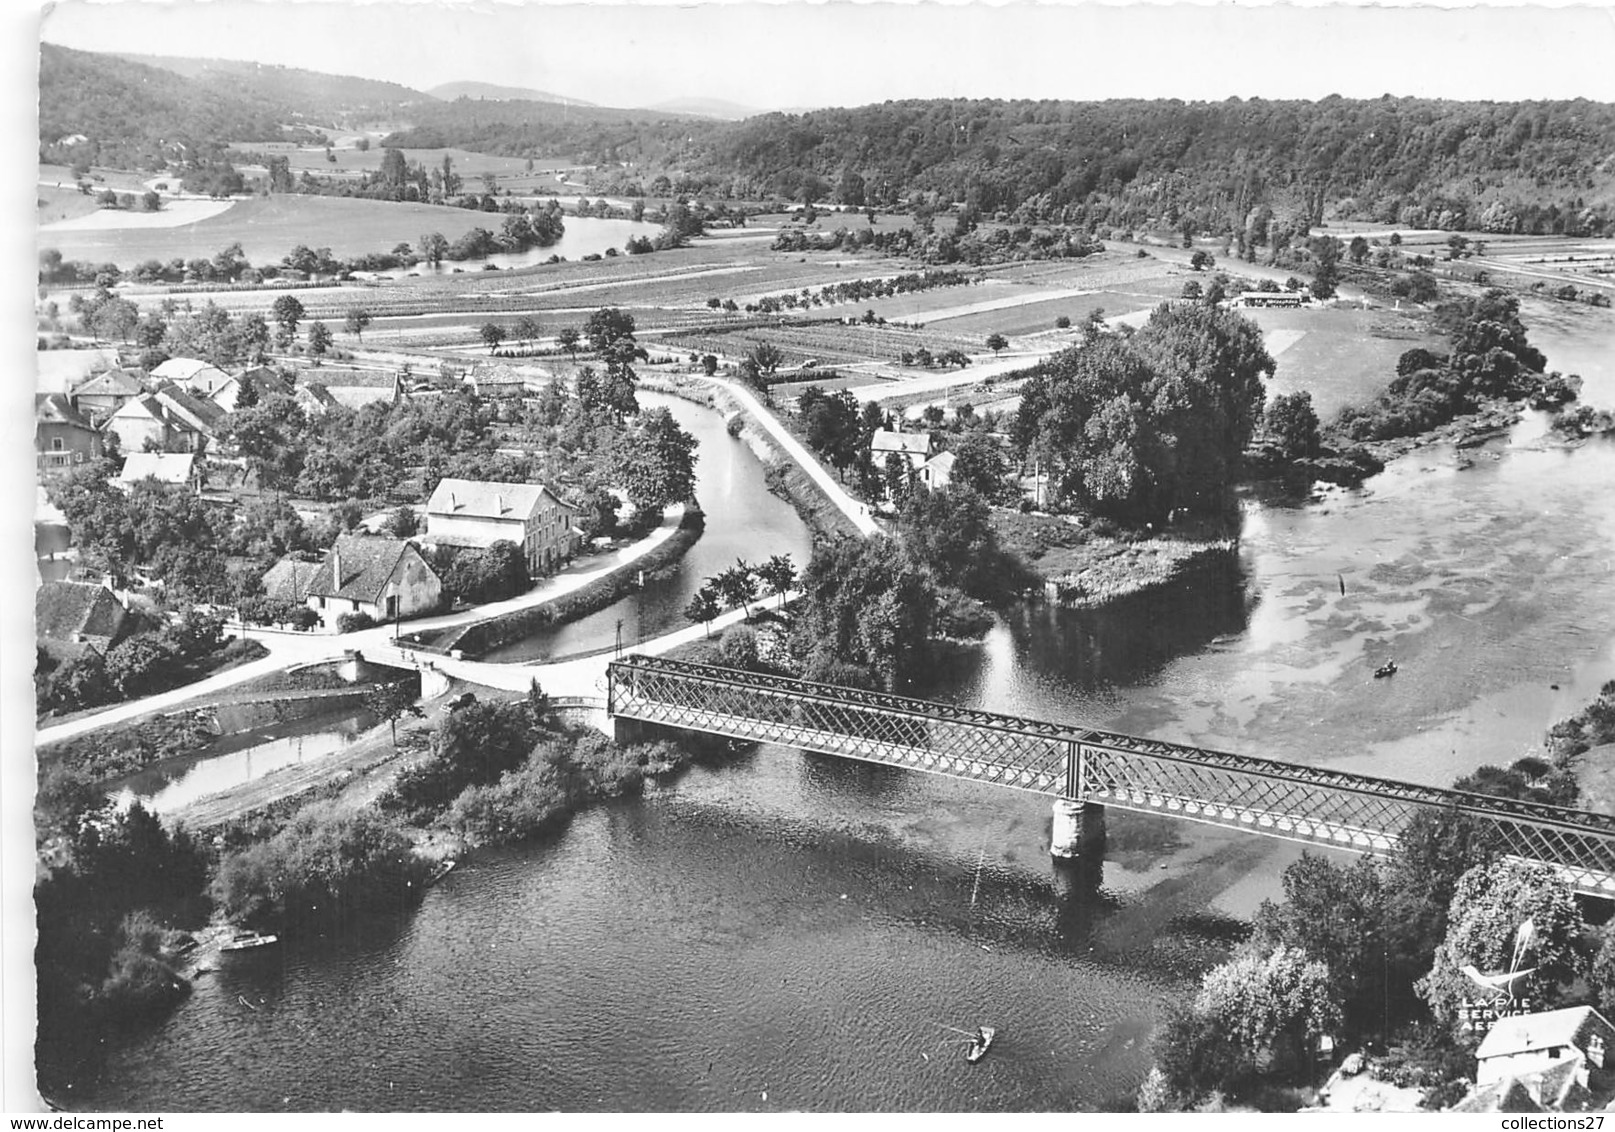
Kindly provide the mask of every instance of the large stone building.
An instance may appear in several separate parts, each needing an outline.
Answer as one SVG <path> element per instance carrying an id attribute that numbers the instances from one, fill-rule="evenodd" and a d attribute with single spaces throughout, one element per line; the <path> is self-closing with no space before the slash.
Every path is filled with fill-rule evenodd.
<path id="1" fill-rule="evenodd" d="M 574 511 L 542 485 L 446 479 L 440 481 L 425 507 L 427 539 L 434 544 L 485 549 L 501 539 L 520 546 L 532 575 L 553 572 L 576 553 L 580 537 L 575 525 Z"/>

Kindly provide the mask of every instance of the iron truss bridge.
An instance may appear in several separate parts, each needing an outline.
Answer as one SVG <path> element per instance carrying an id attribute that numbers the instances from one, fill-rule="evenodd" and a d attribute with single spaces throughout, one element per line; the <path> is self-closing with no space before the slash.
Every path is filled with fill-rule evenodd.
<path id="1" fill-rule="evenodd" d="M 636 655 L 609 664 L 607 710 L 612 717 L 813 751 L 1138 812 L 1165 814 L 1278 838 L 1373 854 L 1395 854 L 1402 833 L 1419 812 L 1453 810 L 1483 821 L 1497 832 L 1507 856 L 1555 866 L 1581 894 L 1615 898 L 1615 816 L 1449 790 L 969 709 L 849 688 Z"/>

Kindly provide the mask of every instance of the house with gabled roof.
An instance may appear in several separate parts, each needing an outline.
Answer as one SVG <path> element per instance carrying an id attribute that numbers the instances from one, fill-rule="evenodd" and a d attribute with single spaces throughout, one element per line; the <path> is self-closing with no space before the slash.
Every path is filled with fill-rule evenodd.
<path id="1" fill-rule="evenodd" d="M 137 452 L 127 456 L 120 474 L 114 482 L 121 489 L 128 490 L 142 480 L 151 479 L 165 485 L 180 487 L 199 493 L 202 485 L 202 469 L 198 457 L 192 453 L 167 453 Z"/>
<path id="2" fill-rule="evenodd" d="M 947 489 L 951 484 L 951 478 L 956 457 L 952 452 L 944 451 L 933 456 L 920 467 L 919 474 L 920 481 L 931 490 Z"/>
<path id="3" fill-rule="evenodd" d="M 879 429 L 873 433 L 870 443 L 870 455 L 877 469 L 884 469 L 887 455 L 895 453 L 904 459 L 912 470 L 918 471 L 933 455 L 936 449 L 930 432 L 910 433 Z"/>
<path id="4" fill-rule="evenodd" d="M 103 452 L 102 436 L 93 424 L 74 408 L 66 395 L 57 393 L 35 395 L 37 472 L 43 477 L 65 473 L 75 466 L 100 457 Z"/>
<path id="5" fill-rule="evenodd" d="M 334 408 L 339 407 L 341 403 L 330 393 L 327 386 L 320 382 L 297 382 L 293 391 L 294 400 L 303 411 L 305 416 L 314 417 L 322 416 Z"/>
<path id="6" fill-rule="evenodd" d="M 125 453 L 145 452 L 148 445 L 161 451 L 199 451 L 205 446 L 207 438 L 183 418 L 171 412 L 163 400 L 154 394 L 142 394 L 124 403 L 106 422 L 105 430 L 118 438 L 118 449 Z"/>
<path id="7" fill-rule="evenodd" d="M 551 380 L 553 375 L 537 367 L 517 367 L 496 363 L 480 363 L 475 365 L 465 380 L 480 397 L 522 396 L 538 392 Z"/>
<path id="8" fill-rule="evenodd" d="M 1477 1084 L 1484 1085 L 1512 1076 L 1516 1077 L 1548 1069 L 1565 1060 L 1576 1064 L 1575 1079 L 1585 1089 L 1591 1071 L 1604 1069 L 1615 1046 L 1615 1028 L 1592 1006 L 1579 1006 L 1550 1011 L 1501 1017 L 1494 1022 L 1477 1049 Z"/>
<path id="9" fill-rule="evenodd" d="M 131 399 L 145 392 L 145 385 L 138 376 L 125 370 L 108 370 L 93 375 L 75 386 L 70 392 L 70 399 L 75 408 L 96 423 L 103 422 Z"/>
<path id="10" fill-rule="evenodd" d="M 581 536 L 575 525 L 574 510 L 543 485 L 444 478 L 439 482 L 425 506 L 426 539 L 433 544 L 486 549 L 499 540 L 511 541 L 521 548 L 532 575 L 552 572 L 575 555 Z"/>
<path id="11" fill-rule="evenodd" d="M 183 420 L 198 433 L 209 438 L 214 435 L 219 422 L 226 414 L 225 410 L 206 397 L 198 395 L 172 382 L 163 382 L 157 386 L 155 394 L 164 404 L 171 414 Z"/>
<path id="12" fill-rule="evenodd" d="M 442 596 L 442 583 L 413 542 L 384 536 L 344 535 L 338 537 L 309 582 L 306 601 L 326 629 L 336 629 L 341 616 L 361 613 L 380 623 L 422 615 L 437 610 Z"/>
<path id="13" fill-rule="evenodd" d="M 107 585 L 63 580 L 43 583 L 36 591 L 35 602 L 36 638 L 45 646 L 65 646 L 68 653 L 86 645 L 103 654 L 123 636 L 127 626 L 128 608 Z"/>
<path id="14" fill-rule="evenodd" d="M 227 373 L 207 361 L 191 358 L 170 358 L 153 369 L 150 376 L 157 382 L 172 382 L 203 398 L 211 398 L 215 390 L 233 380 Z"/>
<path id="15" fill-rule="evenodd" d="M 269 598 L 287 601 L 298 604 L 307 604 L 315 580 L 321 569 L 321 561 L 290 554 L 280 559 L 265 574 L 262 580 L 264 592 Z"/>
<path id="16" fill-rule="evenodd" d="M 228 376 L 225 381 L 212 383 L 212 387 L 205 394 L 205 398 L 227 413 L 235 411 L 244 395 L 249 388 L 255 400 L 261 402 L 264 398 L 273 394 L 290 395 L 290 387 L 283 377 L 271 367 L 263 366 L 250 369 L 238 375 Z M 202 390 L 191 386 L 188 391 L 199 396 L 203 395 Z"/>

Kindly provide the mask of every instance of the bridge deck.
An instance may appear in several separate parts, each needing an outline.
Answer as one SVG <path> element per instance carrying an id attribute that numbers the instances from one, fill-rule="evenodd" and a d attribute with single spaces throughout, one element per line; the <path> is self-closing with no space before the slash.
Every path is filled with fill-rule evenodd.
<path id="1" fill-rule="evenodd" d="M 610 665 L 607 710 L 613 716 L 819 752 L 1143 812 L 1157 813 L 1292 840 L 1369 853 L 1394 853 L 1408 824 L 1424 811 L 1449 810 L 1485 823 L 1498 834 L 1505 856 L 1551 864 L 1581 893 L 1615 897 L 1615 816 L 1438 788 L 1062 725 L 860 690 L 634 655 Z"/>

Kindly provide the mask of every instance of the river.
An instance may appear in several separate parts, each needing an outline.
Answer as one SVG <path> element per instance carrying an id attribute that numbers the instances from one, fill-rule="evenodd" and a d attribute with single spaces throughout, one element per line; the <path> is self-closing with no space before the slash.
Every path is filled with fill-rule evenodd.
<path id="1" fill-rule="evenodd" d="M 1164 1007 L 1214 961 L 1300 849 L 1233 831 L 1112 810 L 1102 869 L 1050 865 L 1047 802 L 1031 795 L 764 747 L 728 765 L 696 768 L 648 798 L 589 809 L 549 842 L 476 856 L 432 890 L 416 913 L 344 936 L 231 959 L 167 1020 L 116 1045 L 103 1081 L 79 1103 L 107 1109 L 1054 1110 L 1101 1108 L 1132 1092 L 1149 1064 L 1148 1038 Z M 983 644 L 937 672 L 940 699 L 1431 783 L 1530 751 L 1550 723 L 1582 706 L 1615 669 L 1615 442 L 1599 441 L 1573 451 L 1539 447 L 1540 423 L 1530 420 L 1462 468 L 1450 447 L 1405 456 L 1361 489 L 1309 499 L 1249 493 L 1239 561 L 1226 572 L 1120 608 L 1079 614 L 1034 605 L 1008 615 Z M 1581 369 L 1590 402 L 1615 405 L 1607 321 L 1597 340 L 1572 326 L 1533 333 L 1555 366 Z M 994 1053 L 968 1070 L 949 1028 L 999 1025 Z M 1393 680 L 1373 681 L 1371 667 L 1394 655 L 1403 669 Z"/>

